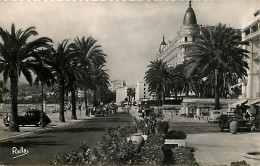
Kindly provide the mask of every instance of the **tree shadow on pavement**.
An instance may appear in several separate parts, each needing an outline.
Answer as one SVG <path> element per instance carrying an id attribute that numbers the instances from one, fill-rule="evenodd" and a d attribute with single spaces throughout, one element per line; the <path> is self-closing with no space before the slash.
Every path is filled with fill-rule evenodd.
<path id="1" fill-rule="evenodd" d="M 106 127 L 97 127 L 99 128 L 95 127 L 90 127 L 88 128 L 65 128 L 67 129 L 63 128 L 62 130 L 55 130 L 55 133 L 67 133 L 65 132 L 72 133 L 87 132 L 92 131 L 96 132 L 105 131 L 106 129 Z"/>
<path id="2" fill-rule="evenodd" d="M 11 141 L 3 142 L 0 143 L 0 147 L 5 147 L 9 148 L 16 147 L 33 147 L 38 145 L 47 146 L 57 146 L 64 145 L 66 144 L 62 144 L 55 141 L 50 141 L 42 140 L 44 141 L 31 140 L 28 140 L 20 142 L 15 142 Z"/>

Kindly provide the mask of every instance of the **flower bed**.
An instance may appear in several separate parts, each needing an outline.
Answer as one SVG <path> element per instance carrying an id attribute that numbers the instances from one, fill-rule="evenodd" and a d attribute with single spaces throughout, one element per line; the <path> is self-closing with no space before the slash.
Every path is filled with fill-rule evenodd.
<path id="1" fill-rule="evenodd" d="M 91 150 L 84 144 L 77 150 L 72 152 L 72 154 L 61 154 L 55 158 L 55 160 L 50 164 L 55 165 L 162 165 L 166 161 L 171 164 L 186 165 L 191 165 L 195 163 L 195 160 L 193 154 L 190 149 L 186 148 L 178 148 L 164 150 L 165 138 L 186 139 L 186 133 L 179 131 L 173 131 L 167 132 L 169 127 L 168 122 L 164 121 L 158 121 L 154 118 L 149 117 L 143 121 L 137 122 L 128 126 L 123 127 L 111 128 L 107 128 L 107 135 L 103 137 L 100 142 L 101 148 Z M 147 138 L 143 144 L 144 139 L 141 137 L 141 134 L 147 134 Z M 143 133 L 134 134 L 141 130 Z M 135 138 L 139 136 L 142 139 Z"/>

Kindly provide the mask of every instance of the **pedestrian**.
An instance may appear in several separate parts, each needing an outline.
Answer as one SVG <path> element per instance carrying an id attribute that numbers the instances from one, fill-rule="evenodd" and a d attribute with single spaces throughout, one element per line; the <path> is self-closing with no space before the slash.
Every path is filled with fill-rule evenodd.
<path id="1" fill-rule="evenodd" d="M 142 109 L 142 116 L 144 119 L 145 115 L 145 111 L 146 110 Z"/>
<path id="2" fill-rule="evenodd" d="M 246 121 L 249 121 L 250 119 L 250 115 L 247 111 L 246 114 L 244 116 Z"/>
<path id="3" fill-rule="evenodd" d="M 115 111 L 115 115 L 116 115 L 118 107 L 117 107 L 113 110 Z"/>
<path id="4" fill-rule="evenodd" d="M 109 110 L 107 105 L 106 110 L 107 117 L 109 114 Z"/>
<path id="5" fill-rule="evenodd" d="M 171 111 L 171 121 L 173 121 L 173 111 Z"/>
<path id="6" fill-rule="evenodd" d="M 106 108 L 104 106 L 102 109 L 102 116 L 104 117 L 105 112 Z"/>
<path id="7" fill-rule="evenodd" d="M 79 111 L 81 111 L 82 106 L 80 102 L 79 104 L 80 104 L 78 108 L 79 108 Z"/>

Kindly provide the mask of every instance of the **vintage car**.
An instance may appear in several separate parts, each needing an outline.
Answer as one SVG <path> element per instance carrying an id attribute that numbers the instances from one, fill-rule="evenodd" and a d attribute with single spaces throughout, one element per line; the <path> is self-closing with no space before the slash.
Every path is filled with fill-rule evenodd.
<path id="1" fill-rule="evenodd" d="M 230 129 L 230 123 L 233 121 L 237 121 L 238 125 L 238 130 L 244 130 L 250 132 L 251 130 L 252 125 L 253 127 L 253 122 L 251 121 L 246 120 L 242 117 L 244 116 L 236 115 L 234 115 L 234 112 L 229 112 L 225 115 L 222 115 L 218 118 L 219 122 L 219 131 L 224 131 L 224 129 Z"/>
<path id="2" fill-rule="evenodd" d="M 221 111 L 219 110 L 213 110 L 209 111 L 208 121 L 207 119 L 208 123 L 218 123 L 218 120 L 221 114 Z"/>
<path id="3" fill-rule="evenodd" d="M 19 125 L 25 126 L 26 125 L 34 125 L 38 127 L 40 124 L 41 126 L 40 116 L 41 118 L 41 111 L 36 109 L 33 109 L 29 110 L 25 112 L 24 111 L 22 115 L 18 115 L 17 121 Z M 51 123 L 51 121 L 48 116 L 44 113 L 43 116 L 43 126 L 45 126 L 50 123 Z M 3 122 L 8 128 L 10 121 L 10 116 L 6 115 L 3 120 Z"/>

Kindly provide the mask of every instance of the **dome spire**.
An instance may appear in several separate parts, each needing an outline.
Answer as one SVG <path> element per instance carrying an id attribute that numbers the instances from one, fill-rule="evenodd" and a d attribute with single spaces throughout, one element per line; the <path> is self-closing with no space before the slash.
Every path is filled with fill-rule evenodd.
<path id="1" fill-rule="evenodd" d="M 165 39 L 164 33 L 163 35 L 163 42 L 162 40 L 161 45 L 166 45 L 166 43 L 164 39 Z"/>
<path id="2" fill-rule="evenodd" d="M 187 9 L 184 17 L 183 24 L 184 26 L 197 25 L 196 16 L 194 11 L 193 10 L 191 0 L 189 0 L 189 5 L 188 9 Z"/>
<path id="3" fill-rule="evenodd" d="M 163 40 L 160 45 L 159 49 L 159 53 L 163 52 L 164 47 L 167 45 L 164 39 L 165 39 L 164 33 L 163 35 Z"/>

